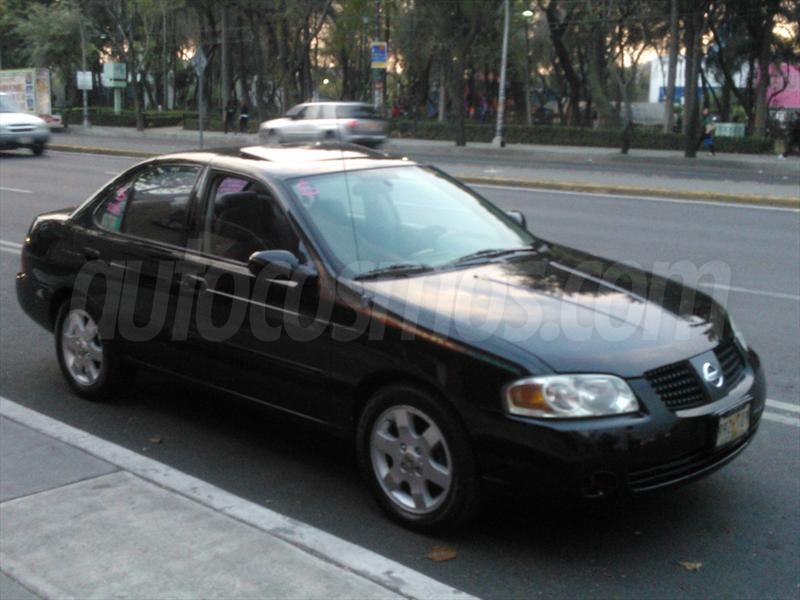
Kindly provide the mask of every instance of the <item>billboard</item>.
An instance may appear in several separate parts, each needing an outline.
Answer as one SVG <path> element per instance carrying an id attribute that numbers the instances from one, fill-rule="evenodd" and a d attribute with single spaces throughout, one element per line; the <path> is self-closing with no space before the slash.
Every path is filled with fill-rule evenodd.
<path id="1" fill-rule="evenodd" d="M 52 114 L 50 87 L 50 77 L 48 69 L 29 69 L 6 70 L 0 71 L 0 91 L 10 95 L 25 112 L 36 115 L 48 115 Z"/>

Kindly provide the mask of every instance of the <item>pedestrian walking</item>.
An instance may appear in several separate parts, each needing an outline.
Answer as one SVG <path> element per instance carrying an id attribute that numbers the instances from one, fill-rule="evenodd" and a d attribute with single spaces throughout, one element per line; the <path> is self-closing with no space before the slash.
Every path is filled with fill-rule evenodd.
<path id="1" fill-rule="evenodd" d="M 249 107 L 247 103 L 246 99 L 243 98 L 240 105 L 239 112 L 240 112 L 239 119 L 239 133 L 246 133 L 249 117 Z"/>
<path id="2" fill-rule="evenodd" d="M 702 124 L 703 130 L 701 142 L 707 150 L 709 156 L 715 156 L 715 151 L 713 135 L 716 128 L 715 119 L 711 114 L 709 108 L 706 106 L 703 110 L 703 115 Z"/>
<path id="3" fill-rule="evenodd" d="M 796 114 L 789 131 L 785 144 L 784 152 L 779 155 L 779 159 L 784 159 L 794 153 L 800 152 L 800 114 Z"/>
<path id="4" fill-rule="evenodd" d="M 234 117 L 236 110 L 236 99 L 231 94 L 224 108 L 224 133 L 227 134 L 230 128 L 232 130 Z"/>

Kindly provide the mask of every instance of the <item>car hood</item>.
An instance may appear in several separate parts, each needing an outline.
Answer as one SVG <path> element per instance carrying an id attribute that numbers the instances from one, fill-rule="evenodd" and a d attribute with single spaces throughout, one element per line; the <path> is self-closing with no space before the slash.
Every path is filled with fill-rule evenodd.
<path id="1" fill-rule="evenodd" d="M 8 113 L 6 112 L 0 112 L 0 125 L 4 126 L 13 125 L 32 125 L 37 126 L 42 125 L 46 125 L 46 122 L 42 119 L 36 116 L 25 113 L 17 112 Z"/>
<path id="2" fill-rule="evenodd" d="M 717 345 L 725 329 L 726 312 L 707 295 L 669 279 L 560 246 L 550 246 L 541 252 L 520 258 L 410 277 L 361 281 L 375 309 L 388 312 L 402 323 L 430 331 L 520 365 L 538 365 L 531 358 L 556 372 L 591 372 L 610 373 L 629 378 L 643 375 L 646 371 L 708 351 Z"/>

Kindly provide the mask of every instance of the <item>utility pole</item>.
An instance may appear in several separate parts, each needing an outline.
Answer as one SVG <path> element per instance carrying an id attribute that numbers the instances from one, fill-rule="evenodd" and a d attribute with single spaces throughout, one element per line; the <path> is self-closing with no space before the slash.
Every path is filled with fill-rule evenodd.
<path id="1" fill-rule="evenodd" d="M 505 104 L 505 97 L 506 77 L 510 19 L 510 4 L 509 0 L 504 0 L 504 22 L 502 51 L 498 106 L 495 136 L 491 145 L 498 147 L 504 147 L 505 143 L 503 139 L 503 124 Z"/>
<path id="2" fill-rule="evenodd" d="M 79 15 L 79 25 L 81 48 L 82 71 L 87 72 L 86 57 L 86 47 L 84 25 L 84 21 L 82 11 Z M 82 91 L 83 113 L 83 125 L 84 129 L 88 128 L 91 126 L 89 118 L 88 105 L 88 90 L 84 89 Z"/>
<path id="3" fill-rule="evenodd" d="M 526 77 L 524 89 L 525 95 L 526 119 L 526 125 L 531 126 L 532 124 L 531 107 L 531 87 L 530 83 L 531 77 L 530 40 L 530 20 L 534 15 L 533 11 L 529 10 L 524 10 L 521 15 L 525 18 L 525 27 Z"/>
<path id="4" fill-rule="evenodd" d="M 381 69 L 372 68 L 373 80 L 373 102 L 379 114 L 382 110 L 382 102 L 383 96 L 381 88 L 381 76 L 382 74 Z M 378 42 L 381 38 L 381 0 L 375 0 L 375 28 L 374 41 Z"/>

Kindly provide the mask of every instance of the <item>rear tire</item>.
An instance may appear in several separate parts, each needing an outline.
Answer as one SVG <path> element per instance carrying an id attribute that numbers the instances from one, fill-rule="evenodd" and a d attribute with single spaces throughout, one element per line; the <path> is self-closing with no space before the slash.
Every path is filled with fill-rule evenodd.
<path id="1" fill-rule="evenodd" d="M 116 347 L 111 340 L 102 340 L 99 330 L 101 312 L 93 307 L 89 302 L 77 303 L 73 306 L 70 297 L 61 304 L 57 313 L 54 331 L 56 351 L 59 365 L 69 385 L 76 394 L 85 399 L 95 401 L 108 401 L 123 384 L 132 381 L 135 371 L 131 369 L 123 370 L 123 365 Z"/>
<path id="2" fill-rule="evenodd" d="M 357 453 L 361 474 L 379 505 L 392 519 L 409 528 L 428 531 L 454 527 L 473 516 L 479 504 L 479 482 L 477 469 L 466 431 L 454 410 L 442 400 L 417 387 L 409 385 L 392 385 L 378 391 L 368 402 L 359 420 L 357 432 Z"/>

